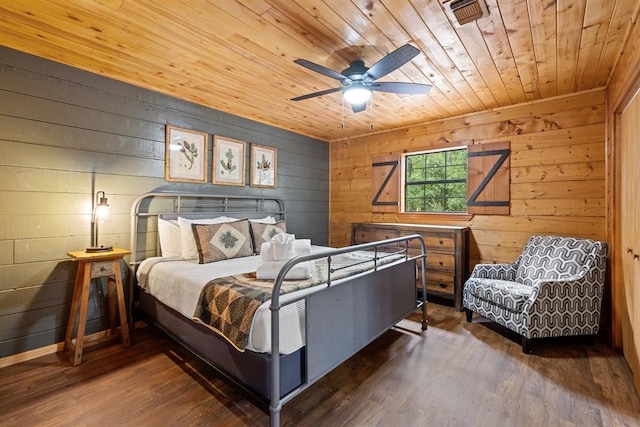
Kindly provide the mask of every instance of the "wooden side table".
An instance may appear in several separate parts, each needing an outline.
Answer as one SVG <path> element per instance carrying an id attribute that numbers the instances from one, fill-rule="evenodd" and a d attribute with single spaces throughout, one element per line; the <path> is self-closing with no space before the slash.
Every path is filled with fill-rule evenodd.
<path id="1" fill-rule="evenodd" d="M 120 334 L 126 347 L 130 346 L 129 330 L 125 305 L 120 265 L 119 261 L 131 252 L 125 249 L 115 248 L 111 251 L 90 253 L 83 251 L 67 252 L 68 256 L 79 262 L 65 339 L 65 349 L 70 351 L 74 367 L 82 362 L 83 346 L 91 281 L 95 278 L 106 277 L 108 284 L 109 316 L 111 336 L 116 335 L 116 310 L 114 298 L 117 294 L 117 304 L 120 320 Z M 72 336 L 79 307 L 79 314 L 77 334 L 74 344 Z"/>

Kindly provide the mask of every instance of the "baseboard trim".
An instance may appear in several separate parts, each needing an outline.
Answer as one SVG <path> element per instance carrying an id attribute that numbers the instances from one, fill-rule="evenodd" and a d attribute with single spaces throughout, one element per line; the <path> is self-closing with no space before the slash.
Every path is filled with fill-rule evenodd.
<path id="1" fill-rule="evenodd" d="M 41 347 L 16 354 L 0 358 L 0 369 L 9 366 L 44 356 L 64 351 L 65 342 L 59 342 L 47 346 Z M 105 338 L 110 330 L 104 330 L 88 335 L 86 335 L 84 339 L 85 345 L 95 341 L 101 340 Z"/>
<path id="2" fill-rule="evenodd" d="M 24 352 L 0 358 L 0 369 L 9 366 L 34 359 L 40 357 L 64 351 L 64 341 Z M 104 330 L 88 335 L 86 335 L 84 339 L 85 345 L 89 345 L 97 341 L 100 341 L 111 336 L 111 330 Z M 136 329 L 144 328 L 148 325 L 142 320 L 137 320 L 134 324 L 130 334 Z"/>

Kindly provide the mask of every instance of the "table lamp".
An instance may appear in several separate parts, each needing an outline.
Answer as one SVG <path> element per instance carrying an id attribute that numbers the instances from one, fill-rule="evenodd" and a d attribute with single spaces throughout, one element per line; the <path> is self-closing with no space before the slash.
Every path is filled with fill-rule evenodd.
<path id="1" fill-rule="evenodd" d="M 107 218 L 109 213 L 109 207 L 106 195 L 104 191 L 98 191 L 95 195 L 95 203 L 92 215 L 92 223 L 94 230 L 92 242 L 92 246 L 85 249 L 87 253 L 105 252 L 114 250 L 112 246 L 99 246 L 99 222 Z"/>

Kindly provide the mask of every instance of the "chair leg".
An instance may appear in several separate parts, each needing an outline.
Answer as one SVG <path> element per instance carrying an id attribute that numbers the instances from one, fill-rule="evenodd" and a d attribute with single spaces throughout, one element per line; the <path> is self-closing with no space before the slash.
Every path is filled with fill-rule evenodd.
<path id="1" fill-rule="evenodd" d="M 522 339 L 522 350 L 524 354 L 530 354 L 531 352 L 531 340 L 523 336 Z"/>
<path id="2" fill-rule="evenodd" d="M 472 310 L 465 308 L 466 314 L 466 320 L 469 324 L 470 323 L 472 322 L 472 318 L 473 314 Z"/>

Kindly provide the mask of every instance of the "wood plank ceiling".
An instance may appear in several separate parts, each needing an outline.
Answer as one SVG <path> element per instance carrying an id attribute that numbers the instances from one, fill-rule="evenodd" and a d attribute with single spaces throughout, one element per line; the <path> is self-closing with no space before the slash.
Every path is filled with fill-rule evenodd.
<path id="1" fill-rule="evenodd" d="M 0 2 L 0 44 L 32 54 L 254 120 L 329 141 L 367 134 L 373 121 L 374 132 L 560 95 L 606 86 L 640 9 L 638 0 L 485 0 L 489 15 L 460 27 L 441 0 L 169 0 L 165 1 L 141 0 L 17 0 Z M 355 59 L 362 59 L 369 66 L 407 42 L 423 51 L 414 60 L 379 81 L 407 81 L 434 85 L 427 95 L 374 94 L 373 107 L 354 115 L 337 93 L 297 102 L 289 101 L 293 97 L 338 86 L 339 82 L 294 64 L 295 59 L 302 58 L 341 72 Z"/>

